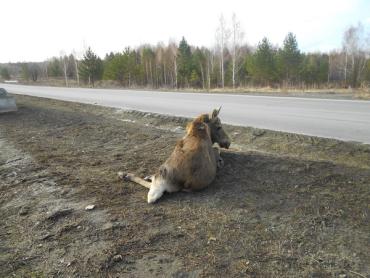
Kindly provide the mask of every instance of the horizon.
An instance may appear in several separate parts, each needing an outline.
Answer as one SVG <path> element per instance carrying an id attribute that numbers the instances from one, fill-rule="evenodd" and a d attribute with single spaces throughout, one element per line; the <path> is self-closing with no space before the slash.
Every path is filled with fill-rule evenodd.
<path id="1" fill-rule="evenodd" d="M 290 0 L 277 2 L 265 0 L 259 2 L 235 0 L 225 3 L 221 0 L 197 2 L 193 0 L 188 1 L 181 7 L 181 15 L 177 10 L 181 4 L 173 5 L 174 1 L 162 0 L 155 2 L 143 1 L 132 3 L 123 3 L 112 0 L 104 0 L 104 5 L 98 0 L 88 2 L 87 6 L 82 1 L 75 3 L 70 0 L 49 2 L 45 0 L 37 0 L 30 2 L 23 0 L 17 0 L 1 4 L 2 9 L 6 12 L 4 22 L 9 22 L 9 27 L 2 30 L 3 37 L 8 38 L 0 47 L 0 63 L 41 62 L 64 54 L 68 55 L 74 51 L 80 56 L 89 47 L 102 58 L 108 53 L 124 51 L 125 47 L 136 48 L 144 44 L 155 45 L 172 41 L 178 44 L 183 36 L 191 46 L 212 48 L 215 41 L 215 34 L 221 13 L 230 27 L 233 11 L 241 24 L 241 28 L 245 34 L 244 44 L 255 46 L 266 36 L 274 46 L 281 46 L 286 35 L 290 32 L 296 35 L 299 49 L 303 52 L 327 52 L 340 49 L 345 29 L 352 25 L 363 24 L 366 34 L 370 31 L 370 15 L 366 13 L 370 8 L 370 1 L 362 0 L 319 1 L 301 2 Z M 13 20 L 17 13 L 16 21 Z"/>

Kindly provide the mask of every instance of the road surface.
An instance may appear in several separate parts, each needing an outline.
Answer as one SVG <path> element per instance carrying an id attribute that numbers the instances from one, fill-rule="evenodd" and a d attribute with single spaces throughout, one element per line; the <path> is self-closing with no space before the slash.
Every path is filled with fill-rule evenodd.
<path id="1" fill-rule="evenodd" d="M 370 144 L 370 101 L 308 98 L 240 95 L 166 92 L 105 89 L 62 88 L 58 87 L 29 86 L 6 84 L 0 84 L 0 86 L 12 93 L 70 101 L 127 109 L 131 109 L 179 116 L 194 117 L 201 113 L 207 112 L 222 105 L 221 117 L 223 122 L 236 125 L 247 126 L 330 138 L 334 138 L 346 141 L 355 141 Z"/>

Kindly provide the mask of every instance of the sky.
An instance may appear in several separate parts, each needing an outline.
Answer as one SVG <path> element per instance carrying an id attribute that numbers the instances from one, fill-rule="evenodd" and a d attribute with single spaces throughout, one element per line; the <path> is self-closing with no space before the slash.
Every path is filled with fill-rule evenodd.
<path id="1" fill-rule="evenodd" d="M 235 13 L 245 34 L 245 42 L 255 46 L 265 36 L 275 45 L 281 45 L 287 33 L 292 31 L 296 36 L 299 47 L 303 52 L 326 51 L 340 48 L 344 30 L 351 25 L 363 24 L 366 30 L 370 31 L 370 0 L 253 0 L 186 0 L 181 1 L 171 0 L 24 0 L 5 0 L 0 2 L 0 16 L 1 20 L 0 37 L 0 62 L 43 61 L 54 56 L 75 52 L 80 56 L 88 46 L 102 58 L 109 52 L 120 52 L 127 46 L 136 47 L 144 43 L 155 44 L 162 42 L 166 44 L 170 41 L 178 42 L 184 36 L 190 45 L 212 47 L 215 43 L 215 34 L 220 17 L 222 14 L 230 26 L 232 14 Z"/>

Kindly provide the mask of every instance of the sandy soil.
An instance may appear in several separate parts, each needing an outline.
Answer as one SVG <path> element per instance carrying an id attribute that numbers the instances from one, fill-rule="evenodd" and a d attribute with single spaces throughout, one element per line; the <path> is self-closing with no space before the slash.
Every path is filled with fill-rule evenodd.
<path id="1" fill-rule="evenodd" d="M 0 277 L 343 277 L 370 277 L 370 146 L 257 129 L 225 126 L 233 141 L 232 149 L 222 153 L 225 163 L 212 186 L 202 192 L 169 194 L 153 205 L 146 204 L 146 189 L 117 179 L 117 171 L 133 172 L 143 176 L 152 173 L 169 155 L 177 139 L 183 135 L 186 119 L 22 96 L 17 96 L 19 112 L 0 115 Z M 93 210 L 84 210 L 87 205 L 96 205 Z"/>

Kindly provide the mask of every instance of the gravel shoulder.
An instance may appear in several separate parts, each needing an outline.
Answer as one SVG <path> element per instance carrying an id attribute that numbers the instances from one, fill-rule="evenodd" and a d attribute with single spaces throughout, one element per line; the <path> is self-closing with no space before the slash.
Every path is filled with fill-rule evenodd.
<path id="1" fill-rule="evenodd" d="M 16 95 L 19 112 L 0 114 L 0 277 L 33 277 L 261 277 L 366 277 L 370 275 L 370 146 L 333 140 L 258 129 L 229 126 L 225 127 L 232 139 L 232 149 L 221 152 L 226 164 L 210 187 L 198 193 L 179 193 L 167 195 L 154 205 L 146 204 L 146 189 L 117 179 L 117 171 L 133 172 L 142 176 L 152 173 L 170 154 L 177 140 L 182 137 L 188 119 L 134 111 L 125 111 L 97 106 Z M 92 210 L 84 209 L 89 205 L 95 205 Z"/>

